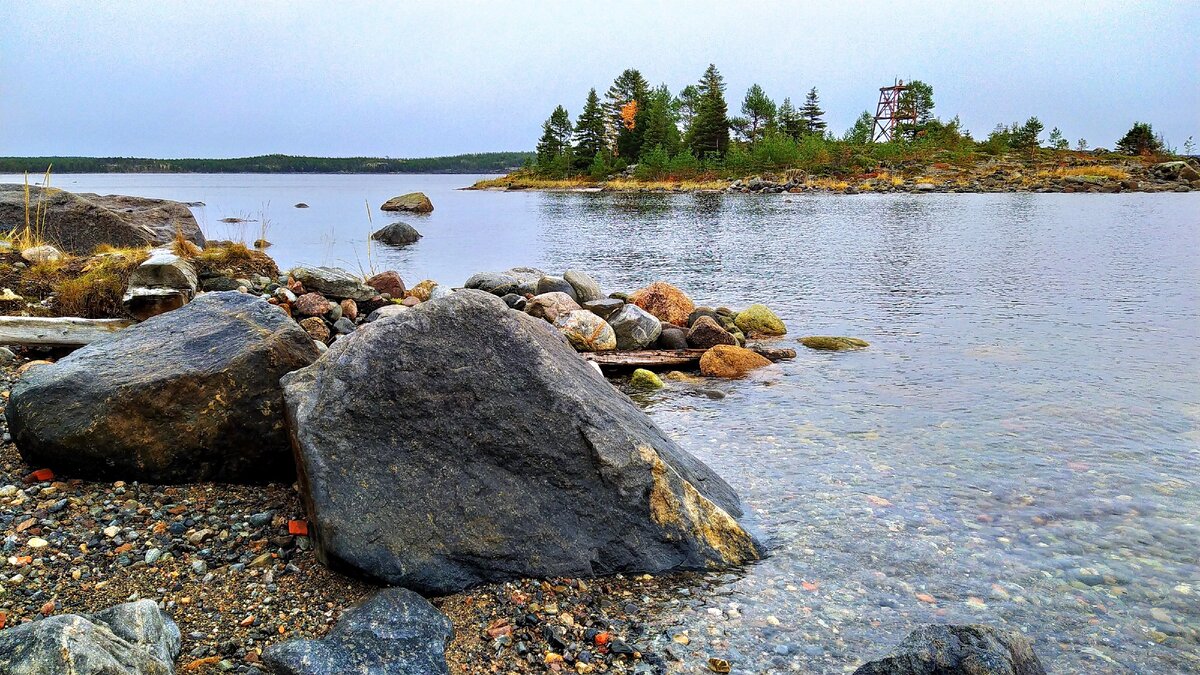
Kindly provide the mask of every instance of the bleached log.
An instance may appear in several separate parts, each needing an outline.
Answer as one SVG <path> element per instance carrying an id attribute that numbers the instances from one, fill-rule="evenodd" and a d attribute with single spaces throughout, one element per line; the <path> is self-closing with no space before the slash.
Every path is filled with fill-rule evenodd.
<path id="1" fill-rule="evenodd" d="M 92 319 L 69 317 L 28 317 L 0 316 L 0 346 L 83 346 L 136 323 L 125 319 Z"/>

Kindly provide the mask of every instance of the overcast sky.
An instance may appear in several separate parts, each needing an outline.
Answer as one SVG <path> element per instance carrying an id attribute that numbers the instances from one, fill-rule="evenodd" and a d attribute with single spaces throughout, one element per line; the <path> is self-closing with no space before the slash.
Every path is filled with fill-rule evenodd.
<path id="1" fill-rule="evenodd" d="M 407 157 L 532 148 L 551 109 L 561 102 L 576 116 L 590 86 L 602 93 L 624 67 L 638 67 L 653 84 L 665 82 L 675 91 L 697 80 L 710 61 L 725 75 L 732 115 L 749 85 L 758 81 L 777 102 L 818 87 L 830 127 L 840 134 L 864 108 L 874 110 L 879 87 L 900 76 L 932 83 L 939 117 L 958 116 L 980 138 L 996 124 L 1038 116 L 1048 129 L 1058 125 L 1068 137 L 1110 147 L 1135 119 L 1149 121 L 1176 147 L 1200 129 L 1200 2 L 1095 1 L 835 2 L 580 2 L 377 2 L 342 0 L 335 2 L 15 1 L 7 3 L 0 33 L 0 155 L 74 155 L 180 157 L 227 157 L 273 153 Z"/>

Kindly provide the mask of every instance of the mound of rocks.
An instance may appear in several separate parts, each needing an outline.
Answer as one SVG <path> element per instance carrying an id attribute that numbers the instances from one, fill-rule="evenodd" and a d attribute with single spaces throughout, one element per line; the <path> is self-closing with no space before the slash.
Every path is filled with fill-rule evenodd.
<path id="1" fill-rule="evenodd" d="M 319 354 L 308 334 L 282 312 L 257 297 L 237 292 L 206 293 L 179 309 L 159 315 L 78 350 L 54 364 L 31 368 L 14 386 L 5 412 L 15 444 L 27 462 L 73 477 L 107 480 L 140 480 L 157 483 L 206 481 L 253 482 L 285 478 L 293 472 L 278 380 L 283 374 L 312 363 Z"/>
<path id="2" fill-rule="evenodd" d="M 345 673 L 370 673 L 374 675 L 436 675 L 449 673 L 445 657 L 445 647 L 454 634 L 450 620 L 417 593 L 401 588 L 389 588 L 380 591 L 358 606 L 346 611 L 328 634 L 320 640 L 293 640 L 273 645 L 263 652 L 263 661 L 276 675 L 337 675 Z"/>
<path id="3" fill-rule="evenodd" d="M 623 572 L 715 568 L 759 558 L 762 548 L 736 519 L 743 514 L 735 492 L 713 471 L 678 446 L 566 344 L 551 325 L 510 309 L 498 297 L 467 289 L 371 324 L 333 344 L 327 357 L 282 379 L 305 498 L 321 558 L 335 568 L 426 593 L 451 593 L 480 583 L 523 577 L 587 576 Z M 347 424 L 345 420 L 370 414 L 372 424 Z M 391 414 L 378 415 L 380 401 L 387 401 Z"/>
<path id="4" fill-rule="evenodd" d="M 1019 633 L 999 630 L 985 625 L 927 625 L 912 631 L 889 656 L 864 664 L 854 671 L 854 675 L 1044 675 L 1046 671 L 1034 652 L 1028 640 Z"/>
<path id="5" fill-rule="evenodd" d="M 175 623 L 150 600 L 141 600 L 111 607 L 93 615 L 57 615 L 0 631 L 0 672 L 13 675 L 30 675 L 57 673 L 81 675 L 169 675 L 174 674 L 174 661 L 181 649 L 181 634 Z"/>
<path id="6" fill-rule="evenodd" d="M 118 195 L 103 196 L 87 193 L 73 193 L 58 189 L 29 186 L 28 203 L 40 206 L 45 216 L 41 236 L 63 250 L 77 254 L 89 254 L 101 244 L 123 247 L 159 246 L 169 243 L 180 233 L 184 238 L 201 247 L 205 246 L 205 238 L 189 208 L 183 202 Z M 9 232 L 25 226 L 26 185 L 4 184 L 0 186 L 0 231 Z"/>
<path id="7" fill-rule="evenodd" d="M 434 206 L 428 197 L 423 192 L 414 192 L 391 198 L 381 205 L 380 209 L 384 211 L 399 211 L 415 213 L 428 213 L 434 211 Z"/>

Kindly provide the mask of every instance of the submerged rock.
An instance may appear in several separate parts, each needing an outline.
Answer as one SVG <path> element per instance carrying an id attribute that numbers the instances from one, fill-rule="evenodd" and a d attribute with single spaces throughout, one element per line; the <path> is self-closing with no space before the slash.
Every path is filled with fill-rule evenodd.
<path id="1" fill-rule="evenodd" d="M 208 293 L 177 310 L 162 314 L 77 350 L 53 365 L 31 369 L 14 385 L 6 414 L 15 445 L 28 463 L 74 477 L 107 480 L 140 480 L 158 483 L 205 481 L 255 482 L 289 477 L 293 471 L 282 409 L 282 393 L 278 381 L 283 374 L 311 363 L 319 356 L 310 336 L 283 312 L 255 296 L 236 292 Z"/>
<path id="2" fill-rule="evenodd" d="M 742 377 L 751 371 L 772 364 L 769 359 L 751 350 L 740 347 L 727 345 L 718 345 L 711 348 L 702 355 L 700 361 L 700 369 L 703 374 L 710 377 L 733 378 Z"/>
<path id="3" fill-rule="evenodd" d="M 657 340 L 662 330 L 662 323 L 654 316 L 637 305 L 631 304 L 626 304 L 608 317 L 608 322 L 612 327 L 616 336 L 618 349 L 625 350 L 632 350 L 645 349 Z"/>
<path id="4" fill-rule="evenodd" d="M 359 605 L 346 611 L 326 636 L 319 640 L 292 640 L 270 646 L 263 653 L 263 661 L 276 675 L 339 675 L 345 673 L 369 673 L 373 675 L 436 675 L 449 673 L 445 657 L 445 647 L 454 634 L 450 620 L 418 594 L 403 588 L 385 588 Z"/>
<path id="5" fill-rule="evenodd" d="M 93 615 L 64 614 L 14 626 L 0 632 L 0 672 L 12 675 L 34 675 L 57 673 L 77 675 L 169 675 L 174 672 L 174 661 L 181 649 L 180 630 L 150 599 L 110 607 Z"/>
<path id="6" fill-rule="evenodd" d="M 373 233 L 370 238 L 389 245 L 400 246 L 414 243 L 419 240 L 422 236 L 414 227 L 407 223 L 397 221 L 389 224 Z"/>
<path id="7" fill-rule="evenodd" d="M 205 246 L 205 238 L 189 208 L 183 203 L 168 200 L 116 195 L 103 196 L 89 193 L 71 193 L 60 189 L 29 186 L 29 204 L 39 204 L 45 220 L 39 235 L 63 250 L 77 254 L 91 254 L 98 245 L 107 244 L 117 247 L 159 246 L 170 243 L 178 235 L 201 247 Z M 9 231 L 25 225 L 26 189 L 24 185 L 0 184 L 0 231 Z"/>
<path id="8" fill-rule="evenodd" d="M 566 336 L 571 345 L 577 350 L 588 352 L 612 350 L 617 348 L 616 336 L 611 326 L 602 319 L 589 311 L 580 309 L 564 314 L 560 314 L 554 323 L 555 327 Z"/>
<path id="9" fill-rule="evenodd" d="M 912 631 L 889 656 L 864 664 L 854 671 L 854 675 L 1046 675 L 1046 671 L 1038 659 L 1027 639 L 1019 633 L 999 630 L 985 625 L 927 625 Z"/>
<path id="10" fill-rule="evenodd" d="M 428 197 L 423 192 L 414 192 L 391 198 L 387 201 L 379 208 L 384 211 L 403 211 L 415 213 L 428 213 L 434 211 L 434 206 Z"/>
<path id="11" fill-rule="evenodd" d="M 333 344 L 327 357 L 282 379 L 312 530 L 322 560 L 334 568 L 427 593 L 451 593 L 481 583 L 523 577 L 587 576 L 620 572 L 704 569 L 737 564 L 760 557 L 759 544 L 736 522 L 742 513 L 736 494 L 719 476 L 672 441 L 650 419 L 573 351 L 551 326 L 509 309 L 499 298 L 468 289 L 436 303 L 425 304 L 394 318 L 369 324 Z M 358 411 L 377 411 L 381 400 L 402 413 L 375 416 L 370 424 L 346 424 Z"/>
<path id="12" fill-rule="evenodd" d="M 800 343 L 809 348 L 819 350 L 827 350 L 838 351 L 858 349 L 868 347 L 869 343 L 863 340 L 857 338 L 837 336 L 807 336 L 799 339 Z"/>
<path id="13" fill-rule="evenodd" d="M 365 283 L 363 279 L 341 268 L 304 266 L 302 265 L 292 269 L 289 274 L 292 278 L 301 283 L 306 290 L 339 299 L 368 300 L 377 295 L 377 291 Z"/>
<path id="14" fill-rule="evenodd" d="M 764 337 L 783 336 L 787 331 L 783 323 L 769 308 L 761 304 L 754 304 L 736 315 L 735 325 L 746 335 L 752 337 Z"/>
<path id="15" fill-rule="evenodd" d="M 684 326 L 688 324 L 688 318 L 695 308 L 693 301 L 681 290 L 670 284 L 661 281 L 653 283 L 646 287 L 635 292 L 629 296 L 629 302 L 644 309 L 663 322 Z"/>

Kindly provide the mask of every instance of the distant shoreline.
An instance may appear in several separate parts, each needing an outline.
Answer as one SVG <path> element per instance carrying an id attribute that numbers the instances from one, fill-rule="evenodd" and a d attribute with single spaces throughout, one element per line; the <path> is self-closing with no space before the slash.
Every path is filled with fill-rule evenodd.
<path id="1" fill-rule="evenodd" d="M 123 157 L 82 157 L 60 156 L 25 157 L 0 157 L 0 173 L 40 175 L 49 170 L 52 174 L 119 173 L 172 174 L 179 173 L 264 174 L 503 174 L 512 172 L 534 156 L 528 152 L 490 152 L 426 158 L 334 157 L 318 157 L 279 155 L 216 159 L 193 158 L 167 159 Z"/>

